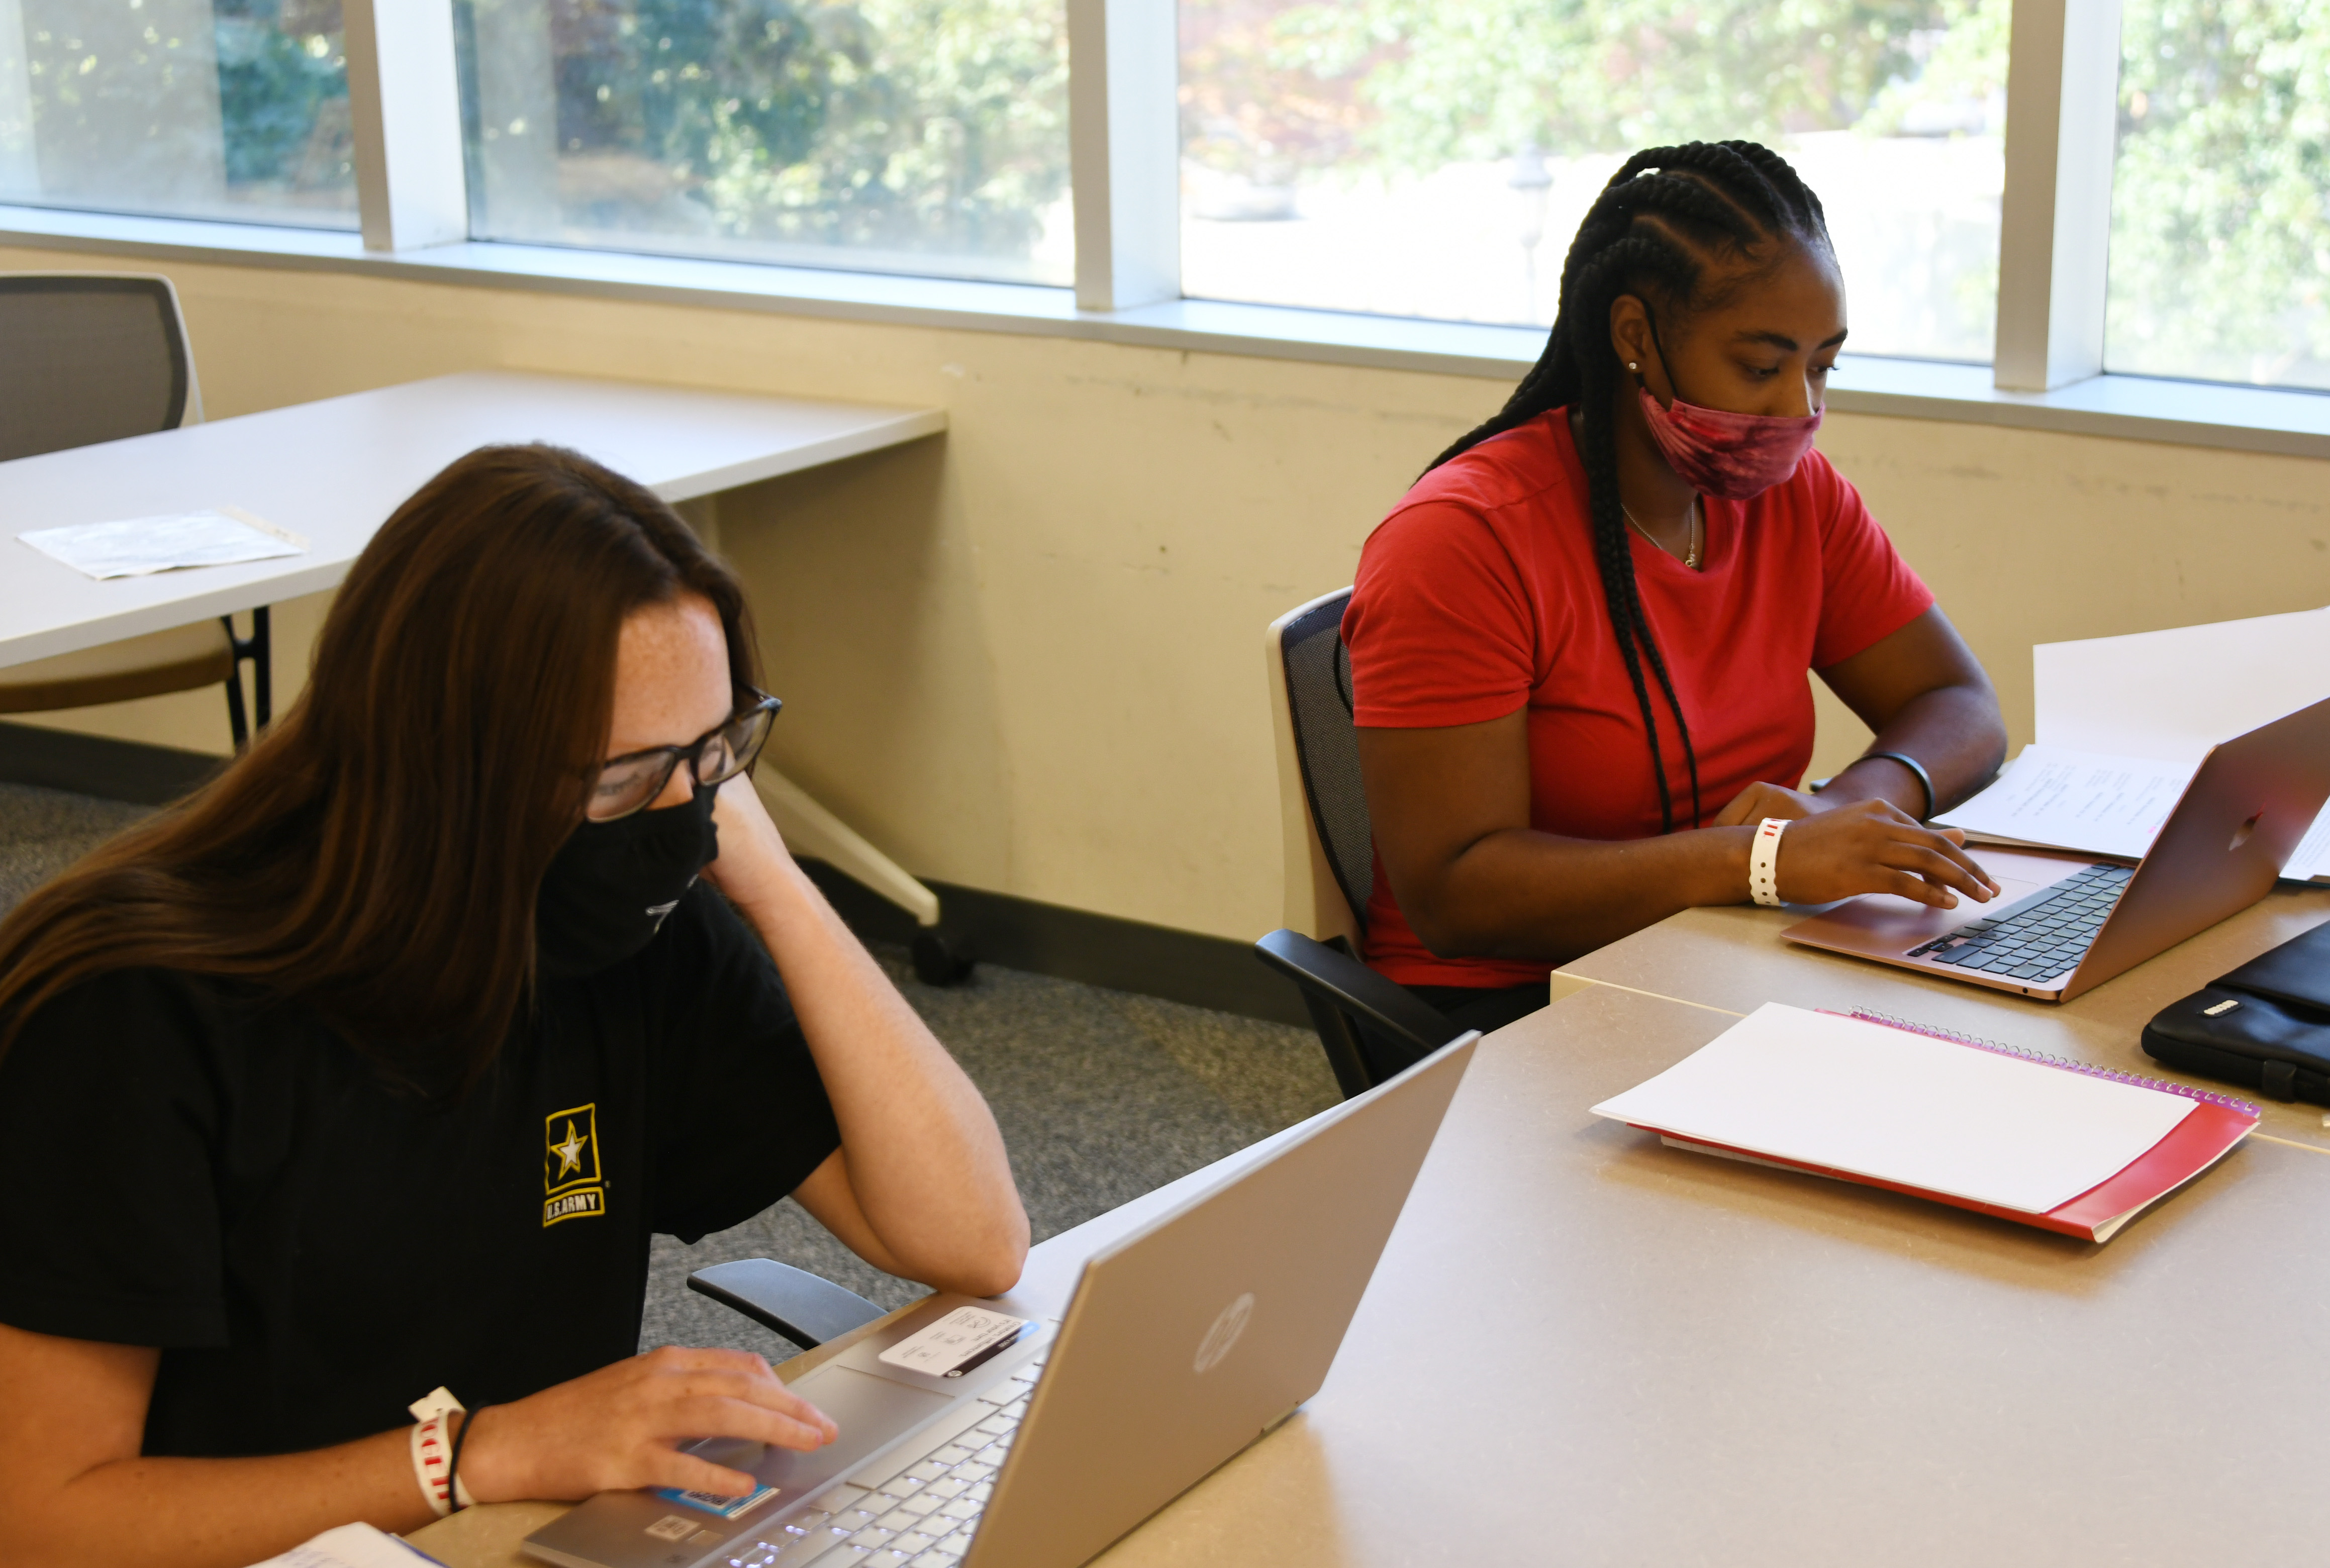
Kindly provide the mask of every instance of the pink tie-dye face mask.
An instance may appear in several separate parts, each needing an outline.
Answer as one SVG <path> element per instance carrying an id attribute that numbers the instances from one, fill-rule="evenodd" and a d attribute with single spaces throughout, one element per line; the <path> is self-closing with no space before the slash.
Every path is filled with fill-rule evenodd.
<path id="1" fill-rule="evenodd" d="M 1705 408 L 1675 397 L 1672 408 L 1662 407 L 1646 387 L 1639 390 L 1643 411 L 1653 439 L 1676 474 L 1701 493 L 1732 500 L 1747 500 L 1791 477 L 1811 447 L 1822 424 L 1824 410 L 1804 416 L 1754 415 Z"/>
<path id="2" fill-rule="evenodd" d="M 1653 438 L 1677 475 L 1702 494 L 1735 500 L 1747 500 L 1793 477 L 1821 426 L 1824 410 L 1804 416 L 1754 415 L 1705 408 L 1675 397 L 1672 408 L 1664 408 L 1646 387 L 1638 389 L 1642 408 Z"/>

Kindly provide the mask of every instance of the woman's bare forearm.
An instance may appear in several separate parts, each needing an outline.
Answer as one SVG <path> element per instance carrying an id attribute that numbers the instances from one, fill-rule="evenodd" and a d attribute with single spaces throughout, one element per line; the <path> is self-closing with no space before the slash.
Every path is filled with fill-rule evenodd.
<path id="1" fill-rule="evenodd" d="M 335 1447 L 297 1454 L 243 1459 L 124 1458 L 100 1463 L 77 1475 L 48 1496 L 17 1497 L 0 1519 L 0 1558 L 14 1568 L 104 1568 L 151 1555 L 177 1568 L 244 1568 L 335 1526 L 360 1520 L 399 1534 L 417 1528 L 433 1517 L 412 1469 L 409 1431 L 399 1430 Z"/>
<path id="2" fill-rule="evenodd" d="M 1402 889 L 1396 875 L 1393 889 L 1418 937 L 1436 956 L 1519 959 L 1562 963 L 1690 908 L 1741 902 L 1747 897 L 1751 828 L 1720 827 L 1615 842 L 1573 839 L 1520 827 L 1498 830 L 1475 842 L 1448 864 L 1430 891 Z"/>
<path id="3" fill-rule="evenodd" d="M 1017 1281 L 1028 1243 L 1028 1229 L 999 1130 L 982 1097 L 803 874 L 787 861 L 787 876 L 771 879 L 766 898 L 747 911 L 778 960 L 841 1129 L 843 1151 L 798 1195 L 846 1240 L 858 1219 L 879 1244 L 871 1261 L 929 1284 L 979 1294 L 998 1293 Z"/>
<path id="4" fill-rule="evenodd" d="M 1979 687 L 1955 685 L 1930 690 L 1909 700 L 1877 732 L 1867 751 L 1899 752 L 1916 759 L 1933 781 L 1932 813 L 1946 810 L 1973 794 L 1995 773 L 2004 756 L 2006 740 L 1995 697 L 1985 684 Z M 1823 797 L 1842 799 L 1886 798 L 1915 817 L 1929 815 L 1923 786 L 1907 768 L 1890 759 L 1865 757 L 1839 771 L 1823 791 Z"/>
<path id="5" fill-rule="evenodd" d="M 1863 652 L 1818 672 L 1823 681 L 1875 732 L 1869 750 L 1895 751 L 1915 758 L 1933 781 L 1932 812 L 1945 810 L 1974 793 L 1995 772 L 2004 756 L 2006 736 L 1994 685 L 1937 605 Z M 1823 793 L 1824 799 L 1884 798 L 1915 817 L 1929 813 L 1923 787 L 1909 770 L 1891 760 L 1871 758 L 1842 769 Z"/>

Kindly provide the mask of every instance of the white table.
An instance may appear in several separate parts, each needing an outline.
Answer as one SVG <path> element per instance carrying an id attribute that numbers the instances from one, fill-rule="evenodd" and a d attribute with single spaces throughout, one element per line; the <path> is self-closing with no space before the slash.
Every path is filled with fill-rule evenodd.
<path id="1" fill-rule="evenodd" d="M 450 461 L 483 444 L 544 440 L 580 450 L 677 503 L 940 433 L 947 423 L 943 411 L 810 401 L 532 373 L 491 371 L 458 373 L 0 464 L 0 526 L 5 533 L 234 505 L 307 538 L 310 550 L 299 557 L 97 582 L 10 538 L 0 543 L 0 668 L 86 648 L 336 587 L 392 510 Z M 937 922 L 936 897 L 781 777 L 764 767 L 755 776 L 795 849 L 825 859 L 905 907 L 926 926 Z"/>
<path id="2" fill-rule="evenodd" d="M 2330 893 L 2308 888 L 2273 899 L 2060 1009 L 1782 944 L 1774 910 L 1692 911 L 1568 968 L 1594 982 L 1482 1042 L 1322 1389 L 1293 1420 L 1183 1495 L 1097 1559 L 1095 1568 L 1257 1563 L 1278 1568 L 1472 1568 L 1475 1564 L 1721 1563 L 1743 1568 L 2314 1561 L 2330 1483 L 2318 1459 L 2330 1371 L 2321 1304 L 2330 1292 L 2330 1137 L 2296 1109 L 2101 1247 L 1905 1195 L 1675 1150 L 1586 1110 L 1703 1045 L 1764 998 L 1838 1008 L 1869 1004 L 2114 1066 L 2133 1045 L 2133 1021 L 2330 912 Z M 1005 1308 L 1026 1317 L 1062 1312 L 1084 1259 L 1186 1196 L 1203 1175 L 1168 1186 L 1039 1245 Z M 532 1568 L 516 1546 L 560 1507 L 517 1503 L 466 1512 L 417 1533 L 417 1544 L 454 1568 Z M 800 1358 L 805 1371 L 847 1341 Z"/>

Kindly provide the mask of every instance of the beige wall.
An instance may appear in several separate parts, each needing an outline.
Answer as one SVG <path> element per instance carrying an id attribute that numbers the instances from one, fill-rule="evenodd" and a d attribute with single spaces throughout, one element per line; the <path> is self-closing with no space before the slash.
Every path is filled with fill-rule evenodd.
<path id="1" fill-rule="evenodd" d="M 936 878 L 1225 936 L 1249 938 L 1277 923 L 1281 860 L 1260 638 L 1269 618 L 1350 579 L 1364 534 L 1433 450 L 1502 399 L 1502 384 L 1469 379 L 1018 336 L 617 302 L 278 270 L 175 265 L 212 418 L 464 368 L 505 366 L 947 408 L 946 437 L 735 493 L 721 503 L 721 539 L 753 590 L 772 687 L 788 701 L 772 751 L 781 766 L 914 871 Z M 2030 644 L 2330 603 L 2330 463 L 1946 423 L 1838 415 L 1821 443 L 1861 489 L 1993 670 L 2016 743 L 2030 738 Z M 223 751 L 223 704 L 209 692 L 53 718 L 65 726 Z M 320 601 L 284 607 L 278 679 L 295 686 Z M 1833 768 L 1861 744 L 1858 726 L 1827 702 L 1817 771 Z M 0 269 L 133 269 L 116 260 L 0 250 Z"/>

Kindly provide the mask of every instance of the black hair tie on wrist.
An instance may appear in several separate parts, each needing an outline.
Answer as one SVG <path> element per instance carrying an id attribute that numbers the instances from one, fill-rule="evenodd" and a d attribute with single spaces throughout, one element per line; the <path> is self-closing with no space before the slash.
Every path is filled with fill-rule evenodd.
<path id="1" fill-rule="evenodd" d="M 459 1498 L 459 1469 L 463 1445 L 479 1414 L 488 1407 L 482 1405 L 467 1412 L 453 1439 L 450 1454 L 446 1484 L 450 1511 L 458 1512 L 464 1507 Z"/>
<path id="2" fill-rule="evenodd" d="M 1896 761 L 1909 770 L 1916 777 L 1923 788 L 1926 798 L 1926 808 L 1918 820 L 1922 821 L 1929 819 L 1934 814 L 1937 803 L 1933 783 L 1926 770 L 1911 757 L 1896 751 L 1881 751 L 1866 752 L 1861 760 L 1882 759 Z"/>

